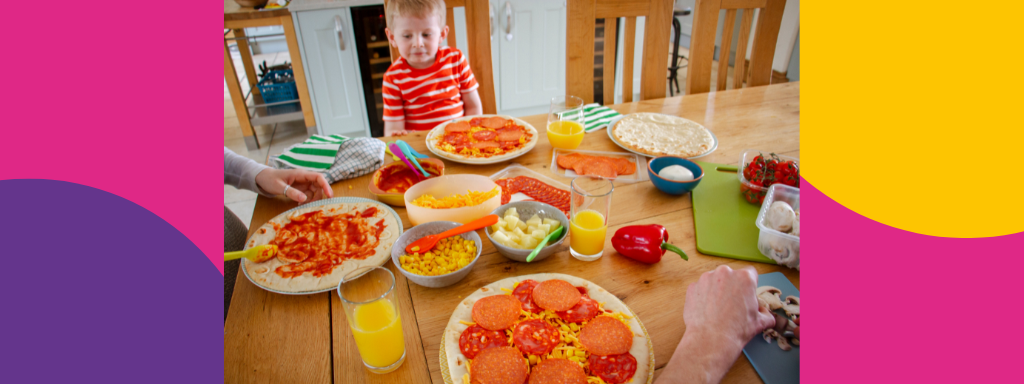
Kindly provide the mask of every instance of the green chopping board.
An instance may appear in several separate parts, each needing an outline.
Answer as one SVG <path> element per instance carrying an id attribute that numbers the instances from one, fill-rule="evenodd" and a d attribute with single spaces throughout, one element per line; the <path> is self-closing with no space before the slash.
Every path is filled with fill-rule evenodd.
<path id="1" fill-rule="evenodd" d="M 754 225 L 761 206 L 748 203 L 741 195 L 736 166 L 711 163 L 697 162 L 703 169 L 705 174 L 701 182 L 692 192 L 692 200 L 697 250 L 704 254 L 771 264 L 777 264 L 772 260 L 761 254 L 757 247 L 759 229 Z"/>

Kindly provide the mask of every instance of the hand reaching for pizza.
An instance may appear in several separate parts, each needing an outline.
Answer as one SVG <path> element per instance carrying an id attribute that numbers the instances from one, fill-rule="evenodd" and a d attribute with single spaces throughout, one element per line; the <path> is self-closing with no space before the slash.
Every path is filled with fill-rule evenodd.
<path id="1" fill-rule="evenodd" d="M 256 182 L 259 187 L 266 192 L 275 195 L 284 194 L 290 199 L 299 203 L 305 203 L 327 198 L 333 197 L 332 189 L 322 174 L 310 171 L 291 169 L 265 169 L 256 175 Z"/>
<path id="2" fill-rule="evenodd" d="M 744 345 L 754 336 L 775 324 L 774 318 L 767 308 L 760 308 L 756 296 L 757 272 L 751 267 L 735 270 L 723 265 L 712 271 L 706 272 L 688 288 L 683 310 L 683 319 L 686 325 L 685 333 L 668 365 L 656 384 L 675 383 L 718 383 L 738 357 Z"/>

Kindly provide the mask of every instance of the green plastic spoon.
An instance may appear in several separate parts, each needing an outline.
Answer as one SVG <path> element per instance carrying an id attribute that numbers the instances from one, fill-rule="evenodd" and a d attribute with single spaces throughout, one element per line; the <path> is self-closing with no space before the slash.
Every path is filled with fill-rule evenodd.
<path id="1" fill-rule="evenodd" d="M 534 249 L 526 259 L 527 262 L 532 262 L 533 260 L 544 247 L 546 247 L 549 242 L 561 236 L 562 233 L 565 227 L 561 225 L 560 227 L 544 238 Z"/>

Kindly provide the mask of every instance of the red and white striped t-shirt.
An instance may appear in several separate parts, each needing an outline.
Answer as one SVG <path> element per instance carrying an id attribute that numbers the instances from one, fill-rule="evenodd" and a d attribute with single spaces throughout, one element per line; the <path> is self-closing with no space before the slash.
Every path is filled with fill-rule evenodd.
<path id="1" fill-rule="evenodd" d="M 384 75 L 382 91 L 384 107 L 383 120 L 388 121 L 405 121 L 405 130 L 429 130 L 441 123 L 464 115 L 462 94 L 476 90 L 478 86 L 465 56 L 457 49 L 449 47 L 440 47 L 433 65 L 424 69 L 411 68 L 403 57 L 394 62 Z"/>

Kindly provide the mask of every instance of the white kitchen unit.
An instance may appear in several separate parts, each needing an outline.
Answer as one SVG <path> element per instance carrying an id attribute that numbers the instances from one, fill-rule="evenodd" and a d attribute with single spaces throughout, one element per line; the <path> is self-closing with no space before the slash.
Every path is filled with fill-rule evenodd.
<path id="1" fill-rule="evenodd" d="M 299 41 L 301 58 L 304 65 L 316 122 L 316 133 L 326 135 L 337 134 L 352 137 L 370 137 L 367 113 L 355 44 L 353 40 L 351 13 L 349 7 L 339 7 L 293 12 L 293 16 L 297 37 Z"/>
<path id="2" fill-rule="evenodd" d="M 564 2 L 545 0 L 508 0 L 504 1 L 491 1 L 495 18 L 492 41 L 493 60 L 496 72 L 495 83 L 499 113 L 517 116 L 548 113 L 551 98 L 565 94 L 566 10 Z"/>

